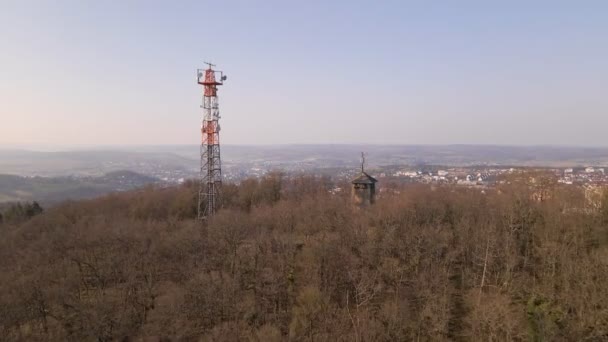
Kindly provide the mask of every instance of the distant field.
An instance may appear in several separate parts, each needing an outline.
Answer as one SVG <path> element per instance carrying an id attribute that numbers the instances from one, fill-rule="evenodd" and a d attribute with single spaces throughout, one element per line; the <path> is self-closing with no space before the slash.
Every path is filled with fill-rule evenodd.
<path id="1" fill-rule="evenodd" d="M 149 184 L 157 183 L 158 179 L 152 178 L 128 171 L 119 171 L 96 177 L 25 177 L 13 175 L 6 175 L 0 174 L 0 203 L 19 201 L 37 201 L 44 204 L 50 204 L 68 199 L 80 199 L 96 197 L 111 192 L 129 190 Z"/>
<path id="2" fill-rule="evenodd" d="M 6 194 L 0 193 L 0 203 L 5 202 L 11 202 L 15 201 L 24 200 L 24 199 L 17 196 L 13 196 Z"/>

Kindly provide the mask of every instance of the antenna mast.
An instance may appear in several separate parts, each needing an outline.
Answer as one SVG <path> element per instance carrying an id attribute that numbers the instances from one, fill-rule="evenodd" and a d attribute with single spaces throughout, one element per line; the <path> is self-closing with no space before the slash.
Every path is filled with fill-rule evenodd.
<path id="1" fill-rule="evenodd" d="M 222 85 L 226 77 L 222 71 L 214 70 L 215 65 L 207 62 L 207 69 L 197 69 L 198 84 L 203 85 L 203 98 L 201 107 L 203 111 L 202 123 L 201 128 L 202 138 L 200 152 L 200 179 L 198 205 L 198 220 L 204 220 L 213 215 L 218 210 L 221 205 L 221 185 L 222 181 L 221 170 L 220 146 L 219 133 L 220 129 L 219 122 L 219 109 L 217 91 L 217 86 Z"/>

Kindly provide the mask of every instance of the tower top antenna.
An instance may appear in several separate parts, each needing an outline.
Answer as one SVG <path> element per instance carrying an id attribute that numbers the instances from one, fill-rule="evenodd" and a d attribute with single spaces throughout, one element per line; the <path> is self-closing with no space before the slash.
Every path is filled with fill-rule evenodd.
<path id="1" fill-rule="evenodd" d="M 211 69 L 216 66 L 216 65 L 209 62 L 204 62 L 204 64 L 207 64 L 209 68 L 210 69 Z"/>

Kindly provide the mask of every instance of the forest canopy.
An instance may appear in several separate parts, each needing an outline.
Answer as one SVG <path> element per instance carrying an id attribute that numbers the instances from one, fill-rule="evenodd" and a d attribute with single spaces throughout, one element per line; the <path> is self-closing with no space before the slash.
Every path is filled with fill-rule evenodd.
<path id="1" fill-rule="evenodd" d="M 21 341 L 201 340 L 206 341 L 424 341 L 459 340 L 536 341 L 608 340 L 608 196 L 590 205 L 583 188 L 563 187 L 548 181 L 529 183 L 525 177 L 485 191 L 453 186 L 385 185 L 374 206 L 362 209 L 353 206 L 347 192 L 337 193 L 328 191 L 333 185 L 329 179 L 304 176 L 286 180 L 278 173 L 223 186 L 224 206 L 208 223 L 196 222 L 197 184 L 189 182 L 177 188 L 152 187 L 41 209 L 20 219 L 2 220 L 0 231 L 0 340 Z"/>

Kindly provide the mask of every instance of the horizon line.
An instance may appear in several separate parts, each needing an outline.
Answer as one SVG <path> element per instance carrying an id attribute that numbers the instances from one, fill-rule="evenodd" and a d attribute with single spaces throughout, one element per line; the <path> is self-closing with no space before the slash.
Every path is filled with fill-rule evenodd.
<path id="1" fill-rule="evenodd" d="M 449 143 L 441 144 L 419 143 L 389 143 L 385 144 L 379 143 L 276 143 L 274 144 L 223 144 L 223 146 L 230 147 L 318 147 L 329 146 L 358 147 L 486 147 L 509 148 L 565 148 L 588 149 L 608 149 L 608 145 L 594 145 L 540 144 L 502 144 L 480 143 Z M 167 144 L 67 144 L 0 144 L 0 151 L 19 151 L 46 152 L 60 152 L 74 150 L 101 149 L 110 151 L 116 149 L 167 147 L 197 147 L 201 145 L 197 144 L 172 144 Z"/>

